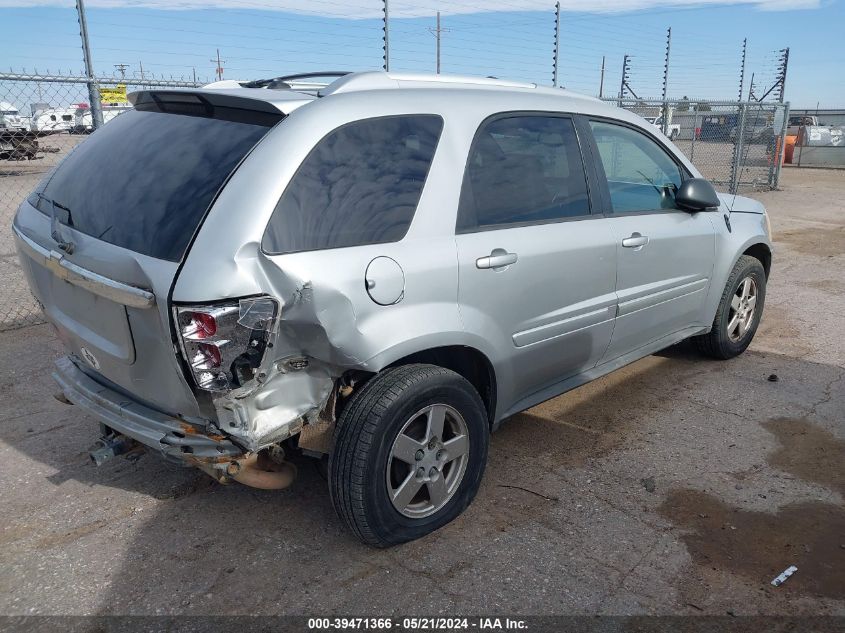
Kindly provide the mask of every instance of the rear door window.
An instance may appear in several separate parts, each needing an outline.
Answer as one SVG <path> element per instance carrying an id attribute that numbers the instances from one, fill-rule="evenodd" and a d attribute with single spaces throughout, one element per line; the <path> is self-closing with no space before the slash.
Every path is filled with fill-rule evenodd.
<path id="1" fill-rule="evenodd" d="M 305 159 L 287 187 L 275 209 L 263 238 L 262 247 L 265 252 L 276 254 L 401 241 L 409 228 L 419 201 L 442 129 L 442 119 L 435 115 L 403 115 L 357 121 L 340 127 L 323 138 Z"/>
<path id="2" fill-rule="evenodd" d="M 569 117 L 534 115 L 515 115 L 494 119 L 483 124 L 475 136 L 463 180 L 456 232 L 468 232 L 500 226 L 558 221 L 563 219 L 589 215 L 590 209 L 585 172 L 573 121 Z"/>
<path id="3" fill-rule="evenodd" d="M 39 210 L 49 215 L 58 212 L 60 221 L 86 234 L 115 245 L 159 259 L 179 261 L 217 192 L 240 161 L 282 115 L 254 124 L 243 121 L 250 118 L 242 113 L 232 121 L 204 116 L 132 110 L 111 120 L 82 143 L 67 157 L 31 200 Z"/>

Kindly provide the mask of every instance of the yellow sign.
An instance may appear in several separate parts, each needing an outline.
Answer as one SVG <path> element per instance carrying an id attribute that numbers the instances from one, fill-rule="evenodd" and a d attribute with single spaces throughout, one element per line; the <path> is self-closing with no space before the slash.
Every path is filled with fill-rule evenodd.
<path id="1" fill-rule="evenodd" d="M 126 84 L 119 84 L 113 87 L 101 87 L 100 90 L 101 102 L 109 104 L 118 104 L 127 103 L 127 99 Z"/>

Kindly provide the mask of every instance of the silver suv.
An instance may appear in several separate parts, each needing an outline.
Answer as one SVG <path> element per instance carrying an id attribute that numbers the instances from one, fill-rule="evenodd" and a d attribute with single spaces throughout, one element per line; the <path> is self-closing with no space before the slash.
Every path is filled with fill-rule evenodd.
<path id="1" fill-rule="evenodd" d="M 767 216 L 759 202 L 719 194 L 667 139 L 642 118 L 597 100 L 557 90 L 495 80 L 369 72 L 345 75 L 319 89 L 299 88 L 288 78 L 240 84 L 225 82 L 194 90 L 136 92 L 133 108 L 86 139 L 21 205 L 13 222 L 22 263 L 32 289 L 67 350 L 54 369 L 64 399 L 100 419 L 103 435 L 91 452 L 95 462 L 143 446 L 203 470 L 219 481 L 282 489 L 296 474 L 284 451 L 327 458 L 330 496 L 340 517 L 364 541 L 381 547 L 420 537 L 450 522 L 471 503 L 483 475 L 490 431 L 514 414 L 691 336 L 706 355 L 726 360 L 746 350 L 759 324 L 772 257 Z"/>

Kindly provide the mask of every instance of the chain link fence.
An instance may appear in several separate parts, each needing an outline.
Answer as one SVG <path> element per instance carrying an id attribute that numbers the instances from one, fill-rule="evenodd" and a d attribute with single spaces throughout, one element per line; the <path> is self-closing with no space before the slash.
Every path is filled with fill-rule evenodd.
<path id="1" fill-rule="evenodd" d="M 68 76 L 0 73 L 0 224 L 0 288 L 0 331 L 43 322 L 41 311 L 29 291 L 18 262 L 10 227 L 16 208 L 52 168 L 92 131 L 94 122 L 89 104 L 89 79 L 84 76 Z M 700 102 L 630 99 L 616 100 L 617 105 L 643 116 L 669 136 L 703 174 L 721 189 L 734 192 L 744 189 L 768 189 L 777 187 L 783 143 L 788 117 L 788 104 L 748 102 Z M 103 94 L 102 117 L 104 124 L 131 108 L 125 101 L 125 93 L 149 87 L 165 88 L 196 87 L 198 82 L 141 78 L 111 78 L 94 79 L 95 94 Z"/>
<path id="2" fill-rule="evenodd" d="M 789 104 L 777 102 L 743 102 L 671 100 L 667 101 L 625 98 L 608 100 L 645 118 L 672 140 L 675 144 L 717 188 L 733 193 L 777 188 L 782 164 L 784 143 L 789 115 Z"/>
<path id="3" fill-rule="evenodd" d="M 18 206 L 48 172 L 93 130 L 94 123 L 89 105 L 89 79 L 84 76 L 68 76 L 0 73 L 0 332 L 44 321 L 41 310 L 32 296 L 20 268 L 11 229 L 13 216 Z M 166 88 L 195 87 L 200 83 L 151 78 L 107 77 L 94 79 L 94 87 L 109 101 L 102 104 L 102 115 L 104 123 L 132 108 L 120 95 L 148 87 Z"/>

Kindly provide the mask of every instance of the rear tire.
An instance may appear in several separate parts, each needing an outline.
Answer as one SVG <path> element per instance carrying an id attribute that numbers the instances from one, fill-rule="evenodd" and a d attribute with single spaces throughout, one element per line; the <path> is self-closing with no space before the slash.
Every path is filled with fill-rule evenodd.
<path id="1" fill-rule="evenodd" d="M 766 291 L 766 274 L 761 262 L 750 256 L 744 255 L 739 258 L 728 279 L 710 332 L 693 338 L 701 354 L 724 360 L 735 357 L 744 352 L 750 344 L 758 327 L 764 306 Z"/>
<path id="2" fill-rule="evenodd" d="M 334 447 L 329 460 L 329 490 L 336 513 L 364 544 L 385 547 L 419 538 L 442 527 L 458 516 L 471 502 L 478 490 L 486 462 L 489 443 L 489 426 L 483 402 L 471 384 L 455 372 L 432 365 L 415 364 L 386 369 L 371 379 L 355 394 L 338 419 Z"/>

